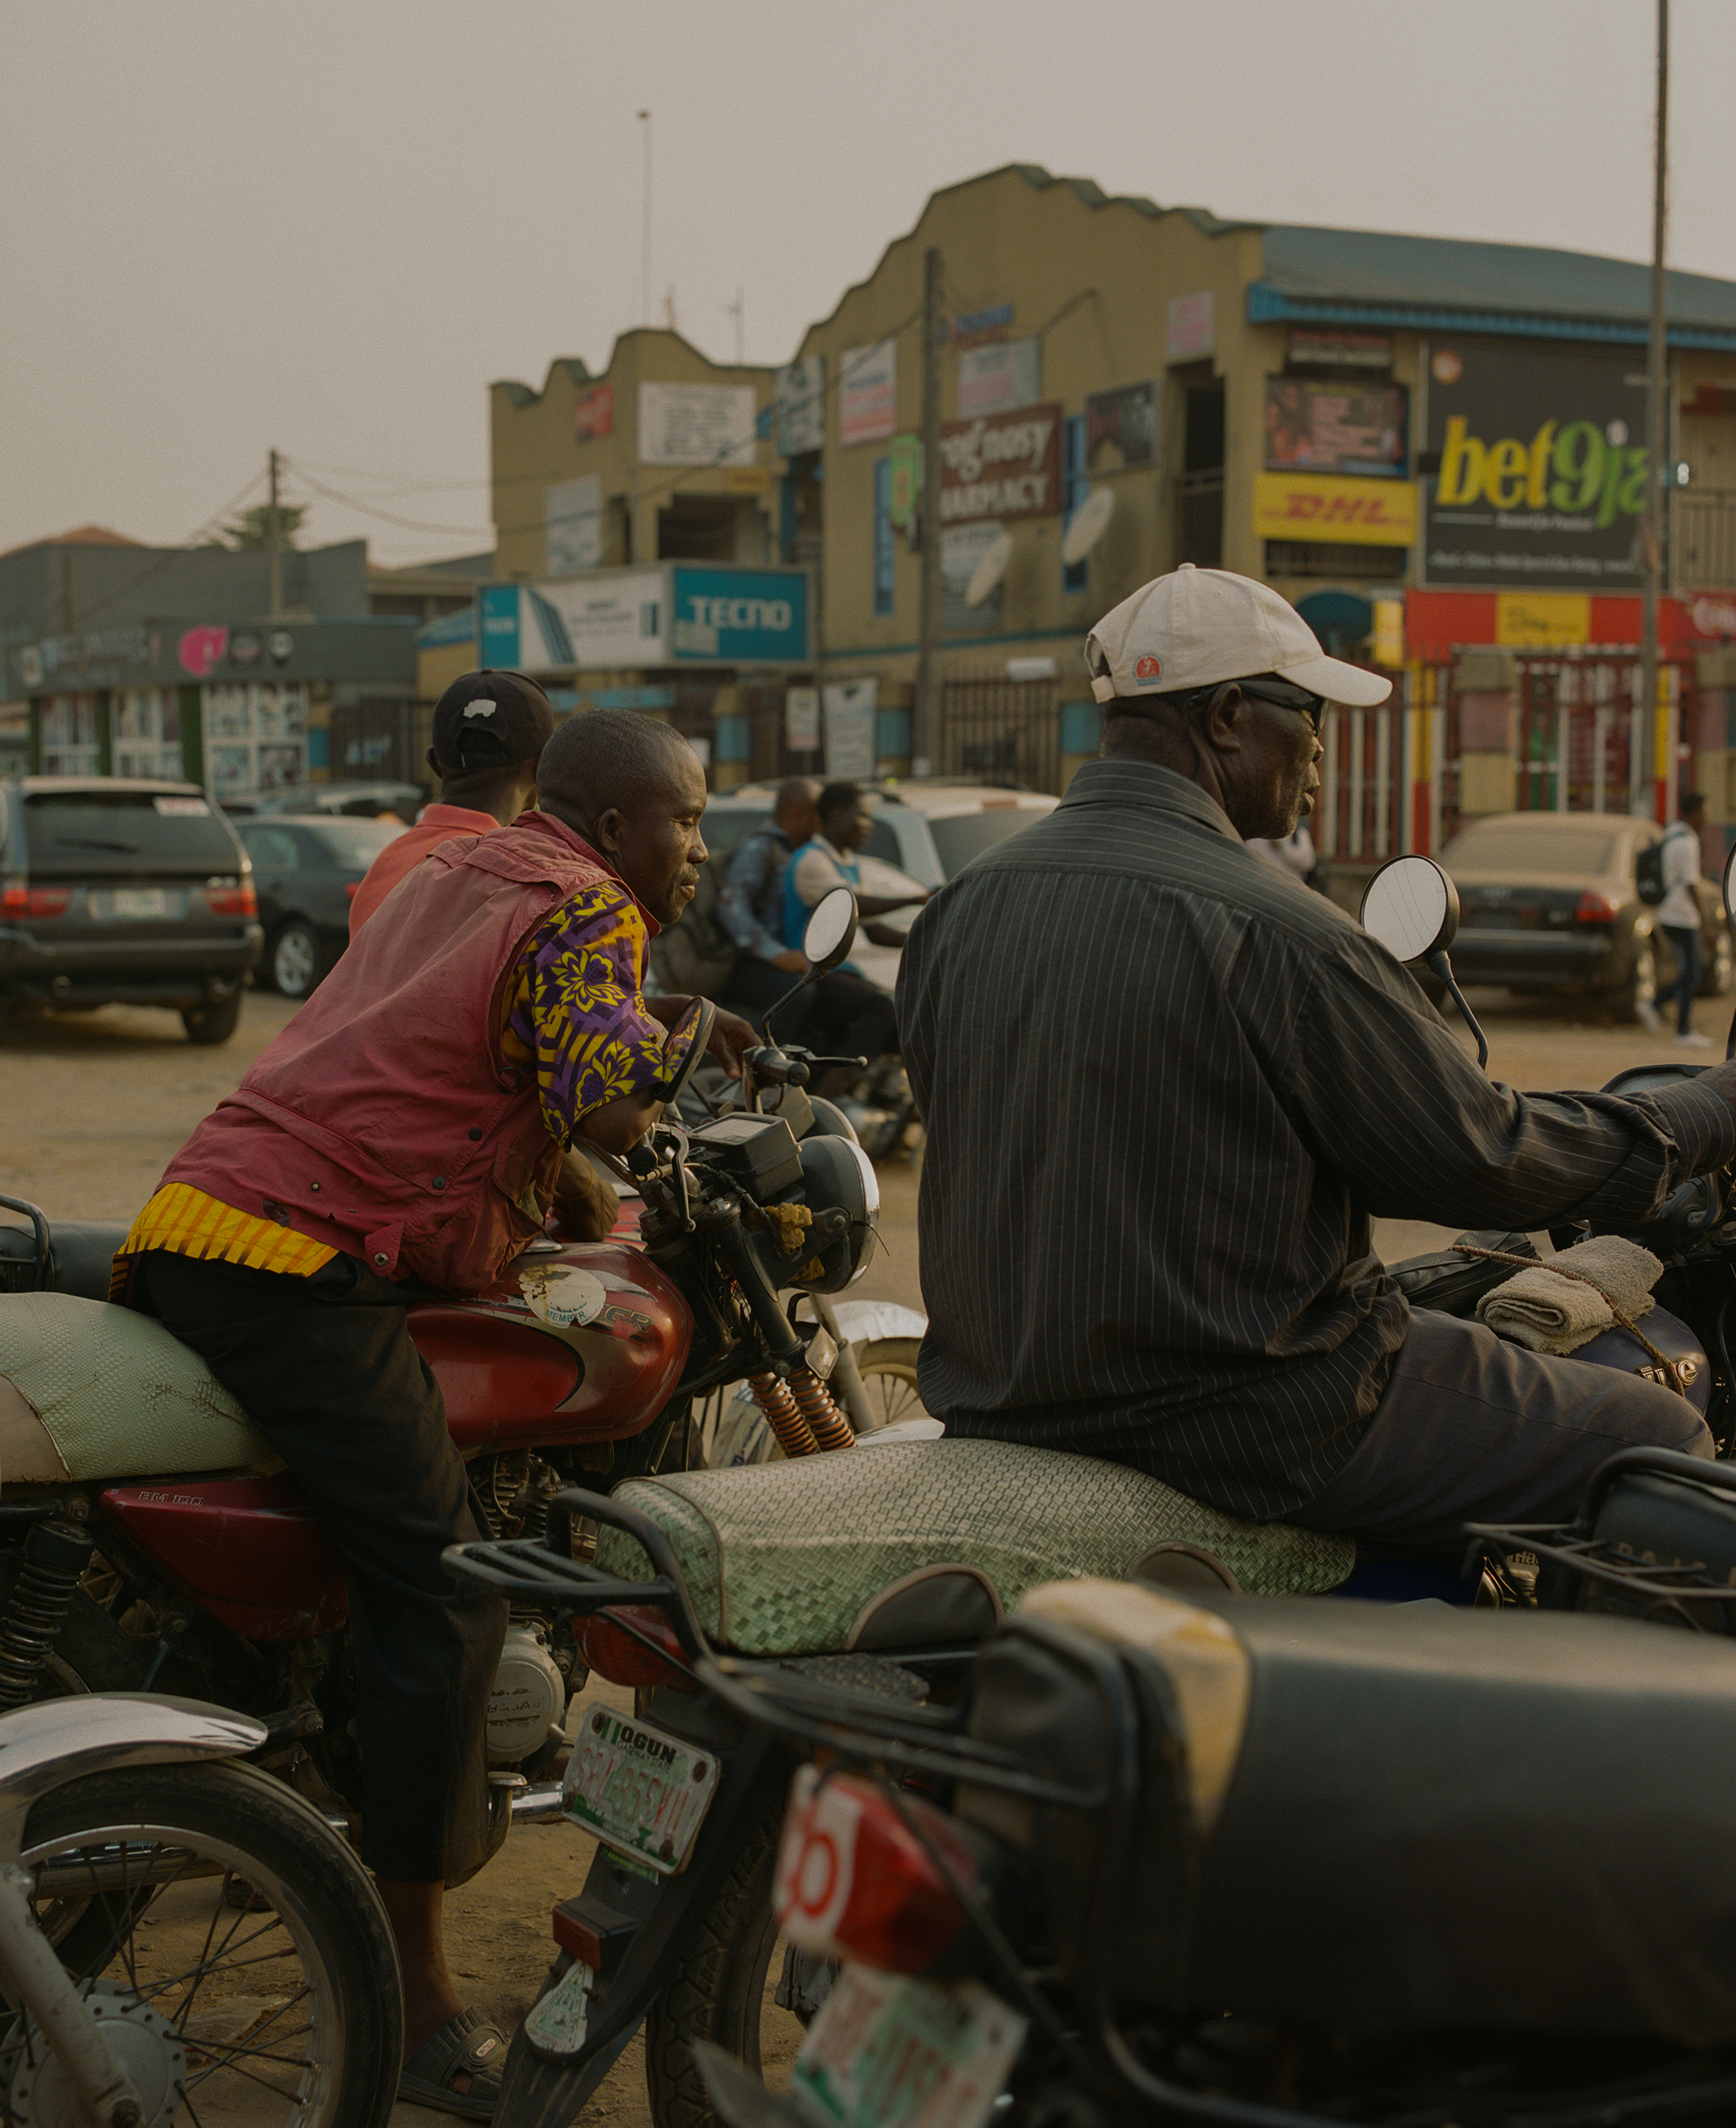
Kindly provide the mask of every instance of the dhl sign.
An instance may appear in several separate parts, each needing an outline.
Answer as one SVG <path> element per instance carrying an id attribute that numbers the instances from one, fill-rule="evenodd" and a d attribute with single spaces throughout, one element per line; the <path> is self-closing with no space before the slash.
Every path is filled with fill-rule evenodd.
<path id="1" fill-rule="evenodd" d="M 1417 535 L 1417 493 L 1415 483 L 1344 476 L 1261 472 L 1255 476 L 1254 531 L 1262 539 L 1401 546 L 1414 545 Z"/>

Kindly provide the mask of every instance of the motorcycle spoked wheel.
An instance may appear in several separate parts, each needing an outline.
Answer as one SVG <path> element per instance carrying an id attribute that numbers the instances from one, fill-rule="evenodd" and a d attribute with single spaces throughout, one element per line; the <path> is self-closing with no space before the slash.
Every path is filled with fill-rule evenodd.
<path id="1" fill-rule="evenodd" d="M 780 2006 L 773 2000 L 784 1968 L 784 1946 L 772 1909 L 773 1869 L 782 1817 L 781 1804 L 744 1842 L 735 1867 L 710 1908 L 700 1917 L 687 1940 L 687 1947 L 650 2007 L 645 2030 L 648 2093 L 654 2128 L 720 2128 L 693 2050 L 695 2040 L 710 2039 L 762 2076 L 770 2090 L 783 2092 L 806 2032 L 806 2017 Z"/>
<path id="2" fill-rule="evenodd" d="M 73 1904 L 77 1921 L 57 1942 L 63 1964 L 108 2000 L 104 2031 L 144 2097 L 147 2124 L 182 2109 L 189 2118 L 242 2118 L 256 2128 L 380 2128 L 394 2105 L 402 2045 L 401 1994 L 393 1939 L 369 1877 L 347 1847 L 304 1800 L 256 1768 L 231 1763 L 131 1767 L 87 1777 L 49 1795 L 30 1814 L 21 1861 L 36 1880 L 33 1905 L 52 1940 L 57 1909 Z M 70 2116 L 74 2105 L 50 2057 L 12 2036 L 11 2113 L 28 2121 Z"/>

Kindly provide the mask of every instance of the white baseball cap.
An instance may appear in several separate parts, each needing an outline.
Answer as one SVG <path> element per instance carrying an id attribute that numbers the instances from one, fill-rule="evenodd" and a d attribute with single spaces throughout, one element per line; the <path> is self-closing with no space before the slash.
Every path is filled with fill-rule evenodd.
<path id="1" fill-rule="evenodd" d="M 1293 608 L 1270 587 L 1235 574 L 1187 564 L 1144 585 L 1100 620 L 1087 639 L 1084 654 L 1096 701 L 1194 688 L 1272 673 L 1334 703 L 1364 708 L 1385 701 L 1391 691 L 1391 680 L 1326 655 L 1311 628 Z"/>

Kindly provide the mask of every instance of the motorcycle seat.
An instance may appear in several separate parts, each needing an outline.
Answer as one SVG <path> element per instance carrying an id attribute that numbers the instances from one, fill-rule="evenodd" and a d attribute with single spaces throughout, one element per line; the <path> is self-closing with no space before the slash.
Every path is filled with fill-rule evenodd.
<path id="1" fill-rule="evenodd" d="M 199 1356 L 152 1317 L 109 1303 L 61 1292 L 37 1292 L 0 1297 L 0 1478 L 5 1484 L 65 1482 L 257 1467 L 273 1457 L 271 1447 Z"/>
<path id="2" fill-rule="evenodd" d="M 948 1645 L 982 1639 L 1030 1587 L 1065 1576 L 1121 1576 L 1157 1548 L 1172 1544 L 1221 1563 L 1242 1590 L 1261 1594 L 1325 1593 L 1347 1579 L 1355 1560 L 1353 1540 L 1283 1525 L 1254 1525 L 1192 1500 L 1146 1474 L 1106 1461 L 999 1441 L 941 1438 L 715 1471 L 677 1474 L 621 1485 L 615 1498 L 648 1515 L 668 1536 L 707 1632 L 742 1654 L 791 1654 Z M 625 1532 L 605 1528 L 596 1554 L 599 1566 L 628 1580 L 649 1578 L 649 1561 Z"/>
<path id="3" fill-rule="evenodd" d="M 108 1300 L 114 1255 L 123 1243 L 129 1228 L 125 1221 L 56 1221 L 50 1230 L 50 1289 L 96 1301 Z M 34 1238 L 29 1227 L 0 1226 L 0 1291 L 12 1290 L 11 1278 L 28 1279 L 33 1268 Z"/>

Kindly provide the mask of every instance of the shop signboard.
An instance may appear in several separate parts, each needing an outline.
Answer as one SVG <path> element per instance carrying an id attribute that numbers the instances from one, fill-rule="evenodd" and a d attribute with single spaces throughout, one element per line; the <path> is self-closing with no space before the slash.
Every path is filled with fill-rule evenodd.
<path id="1" fill-rule="evenodd" d="M 941 621 L 943 634 L 949 637 L 999 633 L 1003 626 L 1004 580 L 996 581 L 985 598 L 974 607 L 968 603 L 966 593 L 984 556 L 1003 537 L 1000 521 L 992 519 L 944 529 L 940 538 Z"/>
<path id="2" fill-rule="evenodd" d="M 1215 294 L 1211 290 L 1171 299 L 1167 306 L 1167 359 L 1173 365 L 1211 356 L 1215 351 Z"/>
<path id="3" fill-rule="evenodd" d="M 1032 337 L 977 345 L 960 352 L 957 358 L 957 410 L 960 419 L 1006 411 L 1032 404 L 1041 395 L 1040 342 Z"/>
<path id="4" fill-rule="evenodd" d="M 774 383 L 774 440 L 776 451 L 784 457 L 820 450 L 824 447 L 825 362 L 822 354 L 800 358 L 775 371 Z"/>
<path id="5" fill-rule="evenodd" d="M 545 570 L 551 575 L 569 575 L 596 568 L 602 564 L 602 485 L 600 476 L 594 475 L 549 485 L 545 490 Z"/>
<path id="6" fill-rule="evenodd" d="M 829 684 L 823 689 L 825 738 L 825 772 L 830 779 L 871 779 L 874 774 L 878 680 L 872 677 Z"/>
<path id="7" fill-rule="evenodd" d="M 943 424 L 941 430 L 942 464 L 940 511 L 942 525 L 1059 513 L 1062 506 L 1060 465 L 1061 405 L 1049 403 L 1013 412 Z"/>
<path id="8" fill-rule="evenodd" d="M 1408 547 L 1415 543 L 1417 529 L 1417 487 L 1412 482 L 1336 476 L 1261 472 L 1255 476 L 1255 533 L 1263 540 Z"/>
<path id="9" fill-rule="evenodd" d="M 1086 463 L 1093 471 L 1154 463 L 1157 455 L 1157 394 L 1154 382 L 1145 382 L 1088 396 L 1086 403 L 1087 425 Z M 1101 446 L 1109 445 L 1119 456 L 1100 466 L 1098 456 Z"/>
<path id="10" fill-rule="evenodd" d="M 1288 359 L 1291 369 L 1308 368 L 1360 371 L 1389 375 L 1392 362 L 1392 340 L 1390 333 L 1294 325 L 1289 333 Z"/>
<path id="11" fill-rule="evenodd" d="M 787 687 L 785 704 L 786 742 L 787 752 L 812 754 L 820 751 L 820 703 L 819 688 L 807 686 Z"/>
<path id="12" fill-rule="evenodd" d="M 808 661 L 806 579 L 800 572 L 732 568 L 706 568 L 676 564 L 671 568 L 672 651 L 676 661 L 693 660 L 741 665 L 801 664 Z"/>
<path id="13" fill-rule="evenodd" d="M 954 348 L 962 350 L 1004 339 L 1011 325 L 1014 314 L 1014 305 L 1009 301 L 962 316 L 953 320 L 950 336 Z"/>
<path id="14" fill-rule="evenodd" d="M 601 384 L 579 390 L 575 397 L 574 419 L 575 441 L 582 442 L 606 437 L 612 434 L 614 424 L 614 394 L 612 385 Z"/>
<path id="15" fill-rule="evenodd" d="M 839 358 L 838 442 L 841 447 L 884 440 L 895 432 L 897 340 L 889 338 L 873 345 L 845 349 Z"/>
<path id="16" fill-rule="evenodd" d="M 1432 476 L 1425 482 L 1424 574 L 1430 585 L 1612 592 L 1637 590 L 1641 581 L 1639 546 L 1647 494 L 1646 399 L 1643 356 L 1627 350 L 1455 340 L 1431 347 L 1427 365 L 1428 449 Z"/>
<path id="17" fill-rule="evenodd" d="M 889 482 L 888 521 L 895 529 L 904 529 L 920 515 L 923 476 L 923 449 L 921 437 L 911 433 L 893 437 L 889 451 Z"/>
<path id="18" fill-rule="evenodd" d="M 523 669 L 521 615 L 522 596 L 520 586 L 514 584 L 484 583 L 478 588 L 481 643 L 477 663 L 483 668 Z"/>
<path id="19" fill-rule="evenodd" d="M 755 394 L 753 386 L 661 382 L 639 384 L 639 460 L 647 464 L 753 467 L 756 422 Z"/>
<path id="20" fill-rule="evenodd" d="M 523 670 L 628 668 L 661 665 L 667 661 L 667 599 L 663 569 L 608 571 L 532 586 L 503 588 L 520 592 L 519 655 L 510 661 Z"/>
<path id="21" fill-rule="evenodd" d="M 1407 452 L 1408 396 L 1403 386 L 1350 386 L 1312 378 L 1281 377 L 1266 379 L 1265 464 L 1270 471 L 1312 470 L 1372 477 L 1403 478 Z"/>

